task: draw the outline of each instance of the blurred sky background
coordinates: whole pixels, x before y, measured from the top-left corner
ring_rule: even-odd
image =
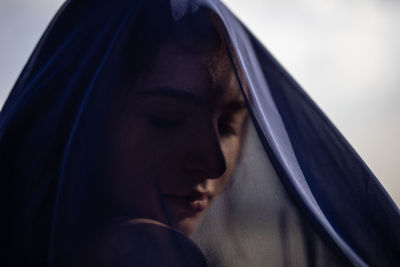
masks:
[[[397,204],[400,205],[400,161],[398,156],[400,149],[400,85],[399,67],[400,63],[400,1],[393,0],[224,0],[225,4],[235,13],[262,42],[323,110],[349,141],[376,175]],[[64,1],[60,0],[0,0],[0,107],[2,106],[15,81],[51,18]]]

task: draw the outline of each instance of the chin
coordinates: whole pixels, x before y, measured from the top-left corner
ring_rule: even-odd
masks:
[[[188,236],[195,231],[195,230],[199,224],[203,215],[204,214],[196,214],[195,216],[180,218],[176,220],[173,220],[173,227],[184,234]]]

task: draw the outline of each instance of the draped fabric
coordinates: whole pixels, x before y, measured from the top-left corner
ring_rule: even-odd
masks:
[[[1,266],[397,266],[400,262],[400,215],[399,210],[374,175],[324,114],[256,38],[219,0],[78,1],[72,0],[66,2],[49,25],[7,99],[0,116],[0,155],[2,226]]]

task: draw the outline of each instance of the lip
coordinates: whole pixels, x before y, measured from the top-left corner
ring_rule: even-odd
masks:
[[[205,210],[208,206],[211,198],[211,194],[207,192],[193,191],[187,195],[171,194],[163,194],[164,199],[169,208],[175,211],[189,215],[194,215]]]

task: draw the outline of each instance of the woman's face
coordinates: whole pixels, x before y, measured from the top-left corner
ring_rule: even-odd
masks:
[[[209,63],[215,61],[210,57],[181,52],[178,46],[167,44],[160,49],[150,73],[145,74],[133,84],[130,93],[117,101],[117,105],[122,106],[122,111],[113,117],[113,121],[109,173],[106,184],[114,210],[118,215],[153,219],[172,226],[186,234],[190,234],[195,229],[204,213],[231,177],[240,152],[247,115],[244,101],[227,57],[219,58],[215,64]]]

